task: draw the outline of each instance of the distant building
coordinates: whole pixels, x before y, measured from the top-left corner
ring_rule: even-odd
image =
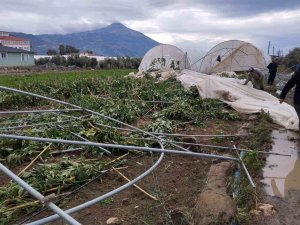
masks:
[[[32,52],[21,49],[13,48],[5,46],[4,46],[0,44],[0,67],[3,66],[28,66],[35,65],[34,58],[34,53]]]
[[[9,32],[1,31],[0,32],[0,44],[3,44],[1,45],[6,46],[14,48],[22,49],[27,51],[31,51],[30,42],[28,39],[15,37],[16,36],[10,36]]]
[[[94,52],[92,51],[87,51],[80,53],[79,56],[95,56]]]

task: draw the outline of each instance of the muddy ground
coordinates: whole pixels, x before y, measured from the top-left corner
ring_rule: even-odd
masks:
[[[262,225],[300,225],[300,190],[293,190],[289,192],[287,196],[283,197],[273,196],[266,194],[263,187],[264,185],[260,182],[260,201],[274,206],[276,213],[271,216],[253,216],[253,224]],[[282,90],[283,86],[288,80],[292,76],[285,74],[279,74],[276,78],[276,85],[279,90]],[[287,96],[285,100],[289,104],[293,105],[293,98],[294,90],[291,90]],[[298,155],[300,155],[300,139],[297,140],[291,140],[297,147]],[[294,134],[300,138],[300,133],[295,133]],[[300,173],[298,177],[299,178],[295,177],[295,179],[300,179]],[[279,127],[275,129],[283,129]],[[281,159],[284,160],[284,157]]]
[[[278,225],[300,225],[300,197],[299,180],[300,176],[298,173],[299,170],[296,163],[295,165],[290,165],[294,167],[294,168],[289,174],[284,181],[285,182],[284,189],[284,194],[280,194],[280,192],[276,193],[271,193],[267,194],[263,191],[260,195],[260,201],[271,205],[274,207],[275,213],[270,216],[260,216],[254,217],[253,223],[260,225],[267,225],[271,224]],[[296,146],[295,151],[298,152],[298,160],[300,153],[300,143],[299,139],[297,140],[291,140],[289,145],[294,144],[292,145]],[[295,184],[289,187],[286,182]],[[285,161],[285,156],[281,159]],[[278,165],[275,162],[274,166]],[[283,171],[285,169],[280,167]],[[290,146],[286,146],[287,149]],[[278,176],[280,176],[280,172]],[[287,182],[287,178],[289,179]]]

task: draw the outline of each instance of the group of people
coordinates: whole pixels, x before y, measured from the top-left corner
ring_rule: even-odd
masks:
[[[295,71],[293,75],[284,87],[279,97],[279,102],[282,103],[290,90],[291,89],[295,86],[296,86],[294,94],[294,107],[296,112],[298,116],[299,119],[300,117],[300,58],[298,58],[298,62],[296,66],[295,67]],[[245,85],[251,80],[253,83],[254,88],[261,89],[259,90],[264,90],[264,74],[259,70],[252,67],[248,70],[248,77],[245,83],[243,84]],[[268,66],[269,71],[268,84],[272,85],[276,76],[278,64],[278,61],[274,58],[271,63]],[[299,131],[300,129],[300,121],[299,123]]]
[[[259,70],[252,67],[250,67],[248,71],[248,77],[244,85],[248,85],[246,84],[251,80],[253,84],[254,88],[261,89],[259,90],[264,90],[264,74]],[[278,64],[278,60],[275,58],[273,58],[272,61],[267,67],[269,71],[268,83],[269,85],[273,85],[275,77],[276,77]]]

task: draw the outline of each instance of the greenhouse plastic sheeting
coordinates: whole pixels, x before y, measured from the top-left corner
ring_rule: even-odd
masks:
[[[299,123],[297,115],[293,107],[286,103],[279,104],[279,99],[264,91],[254,89],[249,82],[247,86],[242,84],[246,81],[232,78],[226,78],[213,75],[209,75],[188,70],[183,70],[177,77],[184,87],[188,88],[192,86],[196,86],[201,97],[208,98],[217,98],[229,105],[238,112],[248,114],[257,113],[263,110],[269,113],[274,122],[288,129],[298,130],[298,123]]]
[[[210,74],[225,71],[245,71],[252,67],[258,68],[263,71],[267,71],[267,67],[265,58],[263,52],[252,44],[247,42],[236,40],[229,40],[221,43],[212,48],[202,59],[192,66],[192,70],[203,73]]]
[[[187,69],[191,68],[187,57],[187,54],[177,47],[172,45],[159,45],[155,47],[154,47],[147,52],[144,56],[141,62],[139,67],[139,71],[143,71],[145,72],[149,70],[151,71],[156,70],[172,70],[172,68],[179,70]]]

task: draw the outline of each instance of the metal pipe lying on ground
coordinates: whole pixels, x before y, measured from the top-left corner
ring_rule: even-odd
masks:
[[[169,149],[163,150],[156,148],[141,147],[135,146],[122,145],[112,144],[102,143],[88,142],[78,141],[59,139],[42,138],[36,137],[22,136],[12,135],[0,134],[0,138],[16,139],[21,140],[35,141],[42,142],[56,143],[71,144],[79,145],[96,146],[111,148],[115,148],[129,150],[133,150],[149,152],[162,152],[170,154],[188,155],[193,156],[212,158],[222,159],[226,160],[230,160],[239,161],[239,160],[240,159],[231,157],[212,154],[198,153],[194,152],[190,152],[190,151],[186,152],[175,150]]]
[[[182,142],[176,141],[172,141],[168,140],[168,143],[172,143],[181,144],[192,146],[206,147],[218,149],[223,150],[231,150],[236,151],[234,150],[249,152],[254,152],[264,154],[277,155],[282,156],[286,156],[291,157],[291,155],[289,154],[274,153],[270,152],[261,151],[257,151],[249,149],[236,148],[224,146],[219,146],[203,144],[196,143]],[[154,139],[150,138],[132,138],[134,139],[145,140],[154,141]]]
[[[34,97],[38,97],[39,98],[44,99],[58,103],[76,108],[76,109],[80,109],[86,112],[92,113],[92,114],[100,116],[104,118],[118,123],[131,128],[140,132],[144,133],[148,135],[156,138],[160,141],[164,142],[164,140],[163,139],[152,134],[148,132],[142,130],[138,128],[123,122],[108,116],[105,116],[105,115],[94,111],[89,109],[86,109],[82,107],[69,103],[59,100],[36,94],[8,87],[0,86],[0,90],[12,91],[12,92],[29,95]],[[184,151],[188,151],[188,150],[182,147],[175,144],[172,144],[173,146],[178,148]]]
[[[0,115],[3,114],[1,115],[6,114],[4,115],[9,114],[22,114],[39,113],[48,113],[57,112],[55,113],[64,112],[79,111],[83,111],[80,109],[54,109],[52,110],[32,110],[16,111],[0,111]]]
[[[24,125],[9,127],[4,127],[0,128],[0,130],[8,130],[17,129],[24,128],[33,127],[47,125],[59,124],[64,123],[75,121],[77,119],[71,119],[69,120],[62,121],[50,122],[46,123],[32,124]],[[90,116],[88,115],[84,116],[80,117],[80,118],[84,118]]]
[[[254,182],[253,181],[253,180],[248,171],[245,164],[244,163],[242,158],[242,154],[239,153],[238,150],[236,151],[238,156],[240,160],[240,164],[241,163],[244,170],[253,188],[256,188],[256,186]],[[235,145],[234,146],[233,144],[234,148],[236,148]]]
[[[15,181],[15,182],[27,191],[34,197],[42,202],[48,206],[51,210],[59,215],[58,218],[61,217],[70,224],[75,225],[80,225],[80,223],[70,216],[68,214],[58,207],[53,203],[49,201],[47,201],[45,197],[40,193],[24,181],[12,172],[2,164],[0,162],[0,170],[5,174]]]
[[[70,131],[68,132],[82,140],[89,142],[91,142],[89,140],[81,136],[80,135]],[[98,146],[99,149],[110,155],[112,153],[104,148]],[[60,128],[64,129],[62,126],[58,125]]]
[[[67,153],[71,152],[83,150],[83,148],[72,148],[70,149],[63,150],[59,150],[55,151],[49,153],[52,154],[54,154],[52,155],[57,154]]]
[[[222,135],[212,134],[208,135],[200,134],[181,134],[163,133],[151,132],[147,132],[147,133],[155,135],[169,136],[186,137],[235,137],[246,136],[250,134],[238,134]],[[121,128],[107,125],[103,124],[95,123],[96,125],[105,127],[115,129],[127,131],[132,132],[141,132],[136,130],[131,129]]]
[[[66,210],[66,213],[70,214],[75,212],[93,205],[110,197],[130,187],[142,179],[149,174],[159,165],[162,160],[164,156],[164,152],[163,154],[162,152],[158,160],[146,171],[131,181],[110,192],[107,193],[94,199],[89,201],[70,209]],[[54,215],[28,224],[28,225],[32,225],[45,224],[55,220],[59,218],[58,215]],[[160,142],[160,144],[163,150],[163,146]]]

